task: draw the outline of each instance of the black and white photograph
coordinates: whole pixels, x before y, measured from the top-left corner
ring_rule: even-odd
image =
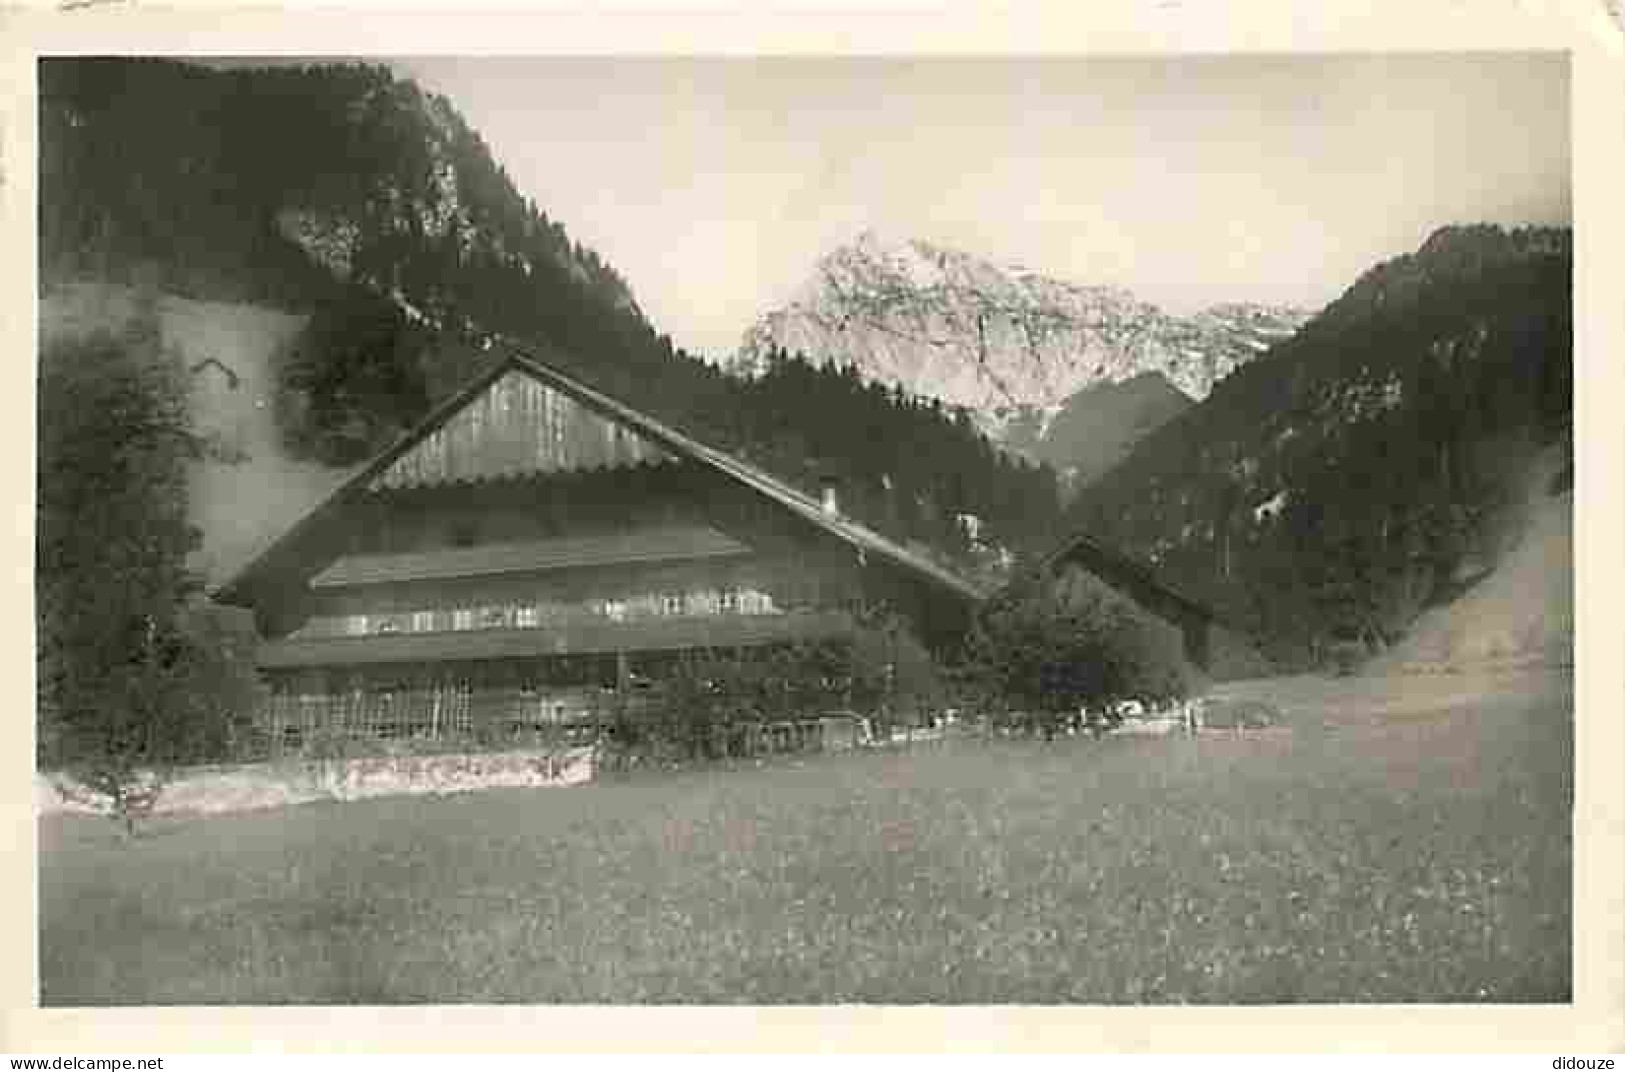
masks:
[[[997,56],[547,54],[64,54],[38,56],[34,788],[39,1006],[1564,1006],[1575,1001],[1576,398],[1572,59],[1556,50]]]

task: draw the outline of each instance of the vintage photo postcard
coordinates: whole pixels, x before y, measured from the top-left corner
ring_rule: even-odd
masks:
[[[1019,1024],[1070,1023],[1078,1045],[1155,1047],[1148,1022],[1277,1025],[1383,1040],[1399,1015],[1437,1015],[1459,1050],[1486,1039],[1605,1050],[1620,1039],[1618,917],[1617,638],[1605,616],[1620,544],[1613,409],[1621,278],[1586,257],[1619,239],[1604,168],[1620,137],[1585,123],[1621,94],[1615,21],[1506,5],[1506,34],[1447,11],[1409,40],[1310,22],[1299,48],[1261,16],[1264,48],[1220,22],[1208,41],[1110,23],[1072,48],[1024,46],[1013,14],[996,49],[893,15],[891,47],[783,47],[773,25],[705,49],[679,12],[652,46],[616,38],[637,23],[542,12],[505,25],[407,13],[372,37],[286,11],[276,47],[225,20],[200,40],[143,29],[134,12],[41,13],[12,73],[25,90],[5,170],[27,178],[17,366],[24,560],[16,650],[21,808],[31,1039],[113,1012],[287,1033],[312,1007],[423,1026],[414,1005],[526,1021],[517,1048],[584,1047],[539,1025],[648,1019],[691,1037],[744,1016],[850,1031],[882,1007],[1022,1046]]]

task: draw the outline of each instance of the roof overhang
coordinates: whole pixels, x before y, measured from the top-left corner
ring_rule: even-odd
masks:
[[[978,584],[929,558],[900,546],[857,522],[825,510],[822,503],[736,457],[706,445],[636,409],[578,381],[541,360],[511,340],[501,340],[505,355],[430,412],[424,419],[335,490],[213,594],[219,602],[250,606],[259,577],[335,514],[340,507],[366,493],[377,477],[410,449],[508,371],[518,368],[602,415],[624,423],[679,456],[708,467],[774,501],[784,509],[851,546],[866,562],[871,556],[920,579],[952,598],[974,606],[989,595]]]
[[[437,581],[461,578],[531,574],[543,572],[722,558],[748,554],[750,549],[735,539],[707,526],[669,526],[621,533],[607,533],[595,538],[577,538],[439,549],[434,551],[343,556],[313,577],[310,583],[314,589],[334,589],[368,585]]]

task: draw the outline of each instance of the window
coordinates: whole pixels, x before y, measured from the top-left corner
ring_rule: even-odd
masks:
[[[542,397],[543,405],[543,422],[551,430],[558,422],[558,409],[556,397],[552,391],[544,389]]]
[[[626,619],[626,602],[621,599],[604,600],[603,607],[603,614],[611,620],[618,622]]]
[[[434,631],[434,612],[425,610],[413,612],[411,616],[411,631],[416,632],[429,632]]]
[[[473,729],[472,704],[472,685],[467,679],[461,679],[454,682],[451,687],[450,720],[454,733],[471,734]]]
[[[388,634],[394,634],[401,631],[401,623],[399,619],[394,617],[382,617],[376,621],[376,632],[381,635]]]
[[[668,593],[660,597],[660,610],[663,615],[681,615],[684,611],[684,600],[681,594]]]
[[[532,603],[518,606],[516,616],[516,625],[521,628],[536,628],[539,624],[539,615],[537,606]]]
[[[466,608],[460,608],[453,611],[452,618],[452,626],[454,630],[462,631],[474,629],[474,613],[472,609]]]
[[[720,594],[720,609],[722,613],[730,614],[740,612],[740,592],[735,588],[730,587],[722,590]]]
[[[345,620],[345,631],[348,635],[359,636],[365,635],[368,630],[368,619],[365,614],[349,615]]]
[[[500,606],[488,606],[481,609],[480,619],[482,628],[502,628],[508,626],[508,608]]]

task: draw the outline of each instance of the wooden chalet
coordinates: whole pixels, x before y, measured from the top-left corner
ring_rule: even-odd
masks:
[[[1212,632],[1219,620],[1217,614],[1202,602],[1171,585],[1148,565],[1083,533],[1077,533],[1041,560],[1037,568],[1050,576],[1057,576],[1068,570],[1083,570],[1126,595],[1146,610],[1179,628],[1186,658],[1203,672],[1212,669]]]
[[[967,626],[982,593],[964,578],[842,516],[834,495],[815,500],[731,455],[712,449],[515,348],[350,479],[214,594],[217,601],[252,609],[262,639],[257,661],[272,690],[267,725],[275,748],[294,747],[322,732],[379,737],[520,734],[549,727],[583,727],[645,696],[677,653],[698,648],[744,649],[850,636],[858,613],[881,603],[904,617],[927,645],[949,645]]]

